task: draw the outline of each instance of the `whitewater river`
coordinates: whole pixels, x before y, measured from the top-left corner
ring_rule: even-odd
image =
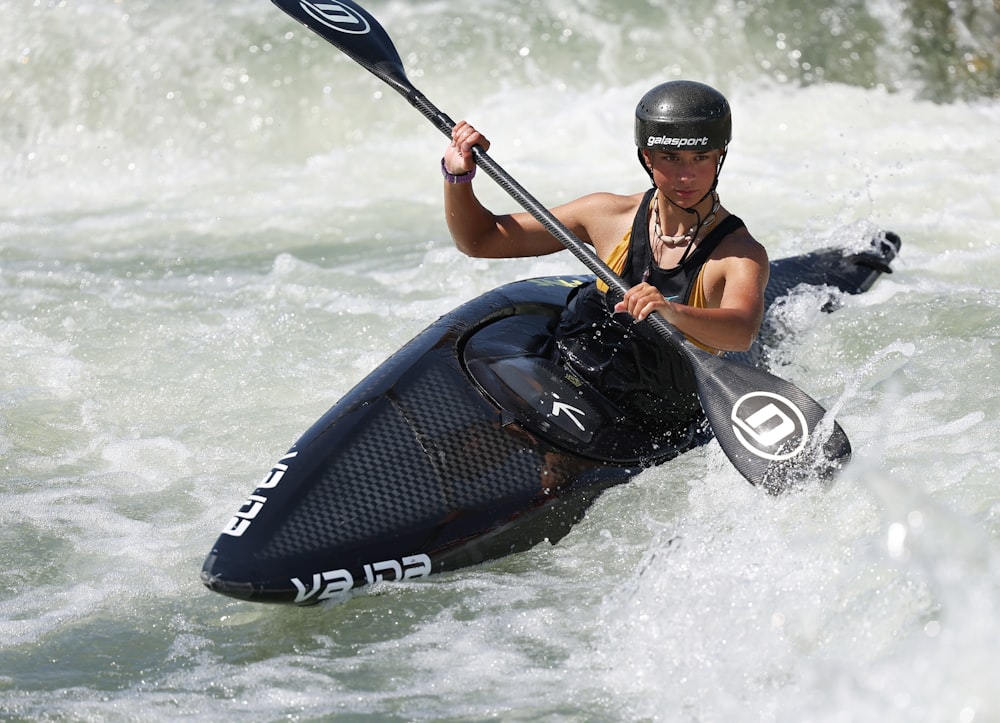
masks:
[[[632,147],[632,109],[645,90],[669,78],[693,78],[720,87],[733,105],[735,134],[719,191],[775,258],[892,229],[904,240],[895,272],[830,316],[801,294],[772,321],[791,333],[775,352],[780,374],[835,410],[855,449],[854,460],[835,485],[772,498],[746,484],[714,443],[605,494],[562,542],[488,564],[307,609],[262,606],[218,596],[201,586],[199,568],[223,526],[280,455],[340,396],[420,330],[457,304],[513,279],[581,271],[570,254],[518,261],[473,261],[454,251],[442,218],[439,166],[445,138],[392,91],[264,0],[0,0],[0,552],[0,720],[280,720],[1000,722],[1000,289],[1000,16],[994,3],[845,0],[808,5],[774,0],[588,0],[367,3],[393,37],[413,82],[451,117],[471,119],[493,139],[492,156],[545,204],[593,191],[636,192],[647,185]],[[476,186],[494,210],[514,210],[513,203],[484,176]]]

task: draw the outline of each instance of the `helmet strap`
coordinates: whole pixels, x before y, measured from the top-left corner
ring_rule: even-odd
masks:
[[[712,187],[713,192],[716,189],[722,169],[728,154],[728,143],[722,150],[716,172]]]
[[[651,181],[653,180],[653,174],[652,169],[646,159],[644,155],[644,149],[638,146],[637,151],[638,160],[643,169],[649,176]]]

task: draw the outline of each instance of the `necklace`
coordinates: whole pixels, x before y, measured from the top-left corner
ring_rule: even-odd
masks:
[[[709,214],[704,221],[699,220],[697,224],[684,233],[674,236],[663,234],[661,230],[658,203],[659,192],[654,193],[652,212],[654,220],[654,236],[664,247],[673,248],[684,246],[694,241],[701,229],[710,227],[714,222],[720,206],[719,196],[713,190],[713,206]]]

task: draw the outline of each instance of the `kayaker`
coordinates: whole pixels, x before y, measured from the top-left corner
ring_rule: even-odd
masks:
[[[662,83],[646,93],[636,106],[635,137],[639,162],[653,183],[649,190],[635,194],[591,193],[550,210],[580,240],[593,245],[598,255],[631,287],[622,298],[613,298],[600,280],[584,286],[572,297],[555,330],[553,352],[563,364],[622,406],[631,422],[683,426],[701,413],[688,363],[644,324],[635,324],[655,310],[696,344],[714,353],[747,350],[760,330],[769,268],[767,253],[742,223],[722,205],[716,188],[731,138],[731,110],[725,96],[705,84],[684,80]],[[496,214],[482,205],[472,189],[476,166],[471,147],[490,148],[489,140],[464,120],[456,125],[440,166],[445,179],[444,204],[448,226],[458,249],[472,257],[503,258],[539,256],[563,250],[564,246],[528,213]]]

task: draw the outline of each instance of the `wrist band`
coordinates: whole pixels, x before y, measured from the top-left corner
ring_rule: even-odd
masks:
[[[471,170],[461,174],[453,174],[449,172],[445,164],[444,158],[442,156],[441,163],[441,172],[446,182],[453,184],[467,183],[471,182],[476,174],[477,167],[473,167]]]

